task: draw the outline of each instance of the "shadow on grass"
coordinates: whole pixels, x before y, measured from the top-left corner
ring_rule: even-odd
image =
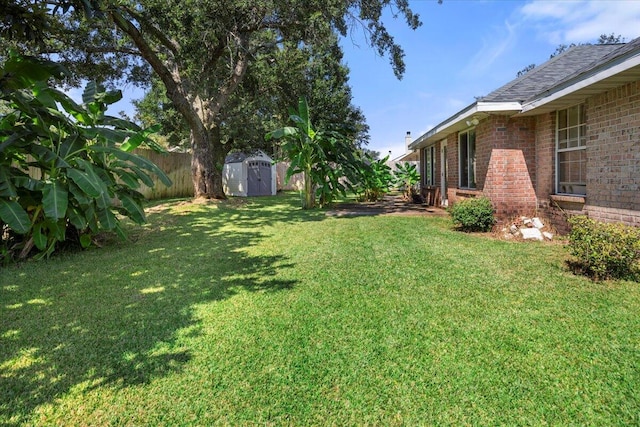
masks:
[[[199,321],[194,315],[194,307],[198,304],[227,299],[241,292],[278,292],[292,288],[296,282],[278,279],[277,272],[293,267],[283,256],[254,249],[275,223],[320,220],[326,216],[320,212],[303,212],[293,207],[290,196],[235,205],[231,203],[215,206],[174,202],[152,208],[147,226],[132,229],[132,242],[121,242],[102,249],[61,256],[46,262],[32,263],[0,271],[0,425],[18,425],[33,418],[35,408],[49,404],[68,393],[79,393],[97,387],[128,387],[179,371],[194,356],[180,338],[199,334]]]

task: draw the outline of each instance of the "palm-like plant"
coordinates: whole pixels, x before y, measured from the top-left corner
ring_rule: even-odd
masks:
[[[82,247],[90,245],[96,233],[103,231],[115,231],[123,235],[116,213],[126,216],[139,224],[145,220],[142,204],[144,197],[136,190],[142,183],[153,186],[150,175],[157,175],[165,185],[172,185],[169,179],[153,162],[130,152],[142,143],[160,150],[147,136],[156,129],[142,129],[133,123],[105,115],[108,105],[122,98],[120,91],[107,91],[96,83],[89,83],[84,90],[82,106],[76,103],[66,95],[49,84],[51,80],[59,78],[66,73],[65,69],[56,63],[13,55],[8,58],[0,72],[0,100],[4,109],[0,116],[0,251],[0,259],[8,260],[18,253],[18,258],[26,257],[34,246],[42,256],[49,256],[55,249],[57,244],[68,239],[68,230],[72,228]]]
[[[354,150],[345,137],[336,132],[330,131],[316,130],[311,123],[309,106],[305,98],[299,98],[298,109],[290,109],[289,119],[297,126],[293,127],[286,126],[270,132],[265,136],[266,140],[276,139],[282,141],[280,146],[286,158],[290,162],[286,176],[287,182],[295,173],[302,173],[304,177],[304,194],[302,205],[302,209],[310,209],[316,207],[316,199],[318,195],[321,205],[329,203],[337,193],[345,194],[349,183],[343,179],[346,168],[351,168],[356,162]]]

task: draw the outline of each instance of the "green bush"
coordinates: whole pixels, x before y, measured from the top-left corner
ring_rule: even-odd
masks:
[[[466,199],[457,202],[449,208],[449,212],[455,225],[463,231],[473,232],[474,231],[485,232],[490,230],[495,223],[494,210],[490,200],[484,197]]]
[[[88,248],[99,234],[105,232],[115,232],[124,237],[119,218],[124,216],[140,224],[146,221],[143,206],[144,196],[137,190],[142,183],[152,188],[154,174],[167,186],[172,183],[164,172],[147,159],[130,152],[141,144],[162,151],[148,136],[158,128],[142,129],[134,123],[106,115],[107,107],[122,98],[121,91],[108,91],[96,82],[88,82],[82,94],[82,104],[78,104],[54,86],[54,82],[66,74],[66,69],[54,62],[11,54],[0,67],[0,193],[0,261],[5,264],[33,256],[37,258],[49,257],[60,245],[72,243]]]
[[[569,246],[571,254],[577,258],[574,264],[577,270],[597,280],[612,278],[625,278],[637,280],[640,276],[640,229],[622,224],[604,223],[590,219],[584,216],[576,216],[568,219],[572,228],[569,237]]]

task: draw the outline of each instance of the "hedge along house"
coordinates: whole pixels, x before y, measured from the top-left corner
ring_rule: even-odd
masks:
[[[243,197],[252,196],[263,196],[276,195],[276,167],[272,159],[263,152],[259,150],[252,154],[238,153],[232,153],[227,156],[223,169],[223,188],[226,195]]]
[[[582,213],[601,221],[613,221],[640,226],[640,38],[625,44],[575,46],[475,102],[447,119],[412,142],[410,148],[420,152],[423,191],[435,196],[436,204],[447,205],[464,198],[485,195],[491,199],[499,219],[505,221],[520,215],[543,215],[550,219],[559,231],[568,231],[567,217]]]

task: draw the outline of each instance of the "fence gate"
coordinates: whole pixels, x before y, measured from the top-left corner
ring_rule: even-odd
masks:
[[[271,195],[272,170],[270,162],[262,161],[250,161],[248,164],[248,172],[247,181],[248,179],[247,192],[247,196],[267,196]]]

